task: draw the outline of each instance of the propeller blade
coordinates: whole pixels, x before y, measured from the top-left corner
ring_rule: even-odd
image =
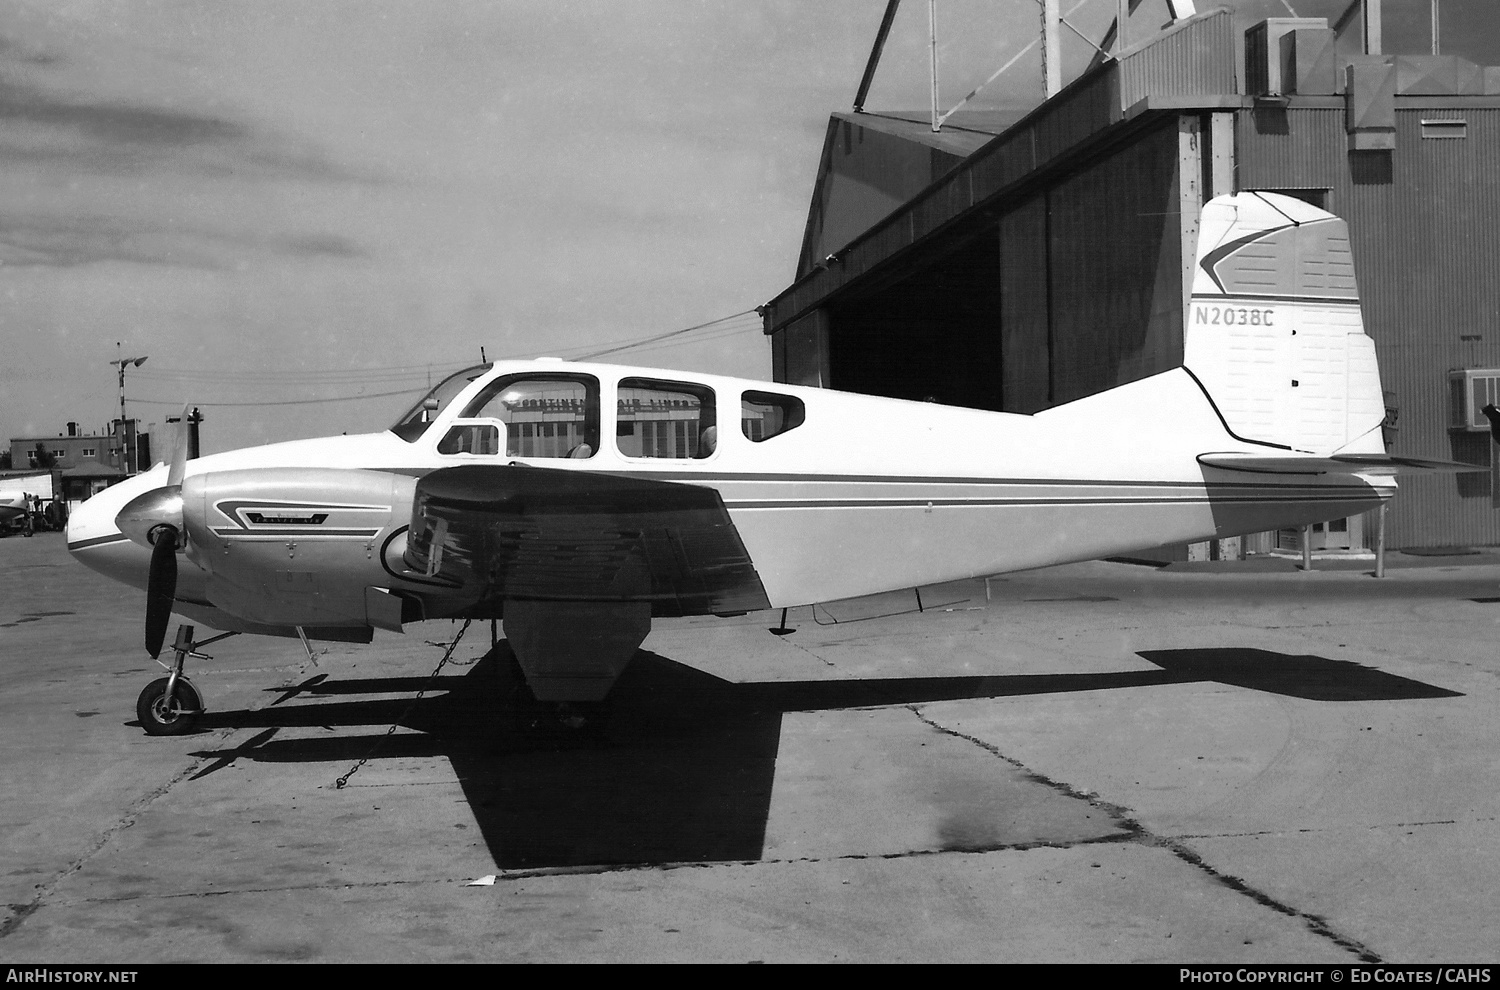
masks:
[[[149,569],[145,629],[145,646],[152,659],[158,657],[162,648],[174,601],[177,576],[176,550],[178,538],[177,527],[162,524],[156,531]]]
[[[191,406],[184,405],[176,433],[172,459],[170,463],[167,483],[168,487],[180,486],[183,480],[189,452]]]

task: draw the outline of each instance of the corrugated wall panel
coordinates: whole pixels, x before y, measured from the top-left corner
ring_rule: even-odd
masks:
[[[858,272],[868,271],[886,257],[872,250],[876,243],[899,250],[913,243],[913,232],[924,233],[941,227],[967,210],[1067,156],[1123,118],[1124,110],[1148,93],[1178,97],[1200,95],[1218,100],[1235,91],[1232,16],[1218,12],[1188,21],[1147,48],[1128,56],[1132,82],[1123,87],[1121,63],[1109,62],[1085,75],[1008,132],[954,167],[972,183],[965,193],[956,186],[916,194],[910,188],[917,155],[928,154],[927,170],[934,178],[949,161],[936,151],[907,152],[892,144],[888,162],[882,151],[891,140],[848,120],[831,124],[825,148],[825,159],[805,236],[798,279],[817,286],[813,303],[833,294],[848,281],[848,275],[820,267],[828,252],[859,253]],[[808,299],[799,286],[770,301],[771,327],[780,326],[805,310],[799,301]],[[894,218],[877,219],[892,189],[910,197]],[[877,224],[847,247],[851,231],[870,223]]]
[[[941,191],[952,182],[951,177],[947,182],[941,183],[910,204],[907,210],[909,225],[913,240],[921,238],[939,226],[943,218],[942,213],[947,201]]]
[[[914,239],[919,239],[926,236],[951,219],[971,207],[968,197],[968,174],[964,172],[950,177],[940,183],[911,209]]]
[[[1048,243],[1047,200],[1045,194],[1038,194],[1004,216],[998,226],[1001,297],[1002,373],[1003,410],[1029,414],[1050,406],[1050,359],[1048,297]]]
[[[1171,121],[1048,190],[1051,335],[1051,402],[1063,403],[1179,366],[1183,357],[1181,214],[1177,206],[1178,130]]]
[[[1017,131],[1012,131],[999,145],[992,145],[984,155],[976,159],[970,170],[974,177],[975,195],[978,200],[994,194],[1030,173],[1035,166],[1034,132],[1027,127]]]
[[[1483,107],[1413,109],[1409,104],[1397,110],[1397,146],[1393,153],[1349,153],[1341,109],[1287,109],[1283,134],[1257,126],[1250,111],[1239,114],[1239,185],[1246,189],[1327,188],[1327,208],[1349,221],[1367,333],[1376,341],[1384,386],[1399,413],[1393,452],[1488,463],[1492,447],[1486,435],[1449,432],[1449,369],[1500,366],[1500,169],[1500,109]],[[1489,475],[1404,475],[1401,494],[1390,508],[1388,542],[1394,546],[1500,545],[1500,512],[1492,507]],[[1423,138],[1422,119],[1465,119],[1464,138]]]
[[[1380,266],[1393,274],[1386,284],[1364,286],[1382,319],[1398,328],[1400,342],[1388,348],[1400,387],[1401,417],[1397,451],[1420,448],[1439,451],[1457,460],[1489,460],[1493,447],[1485,435],[1448,432],[1450,368],[1500,366],[1500,178],[1500,109],[1477,108],[1460,111],[1403,109],[1397,111],[1397,148],[1392,157],[1392,185],[1377,192],[1370,182],[1354,188],[1359,221],[1374,221],[1379,209],[1390,209],[1384,229],[1369,236],[1371,251],[1388,255]],[[1500,543],[1500,513],[1492,507],[1489,474],[1412,478],[1405,496],[1392,512],[1402,532],[1410,532],[1423,545]],[[1467,123],[1465,138],[1423,138],[1421,120],[1462,117]]]
[[[1119,105],[1128,108],[1147,96],[1166,96],[1234,93],[1239,91],[1235,79],[1235,42],[1232,10],[1223,9],[1184,24],[1181,28],[1142,50],[1127,55],[1121,60]]]
[[[1288,110],[1273,108],[1239,111],[1236,115],[1236,140],[1239,187],[1243,189],[1330,189],[1340,184],[1340,176],[1348,178],[1344,109],[1330,108]],[[1296,129],[1290,126],[1295,117]]]
[[[838,251],[907,202],[942,174],[950,171],[963,160],[959,157],[911,140],[834,118],[827,133],[820,172],[814,192],[799,270],[799,276],[811,271],[827,254]]]
[[[1053,160],[1122,117],[1117,74],[1106,71],[1076,84],[1052,99],[1040,112],[1033,125],[1036,161],[1040,164]]]

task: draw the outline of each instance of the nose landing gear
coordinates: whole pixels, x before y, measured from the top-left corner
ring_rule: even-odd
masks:
[[[174,685],[170,676],[151,681],[140,695],[136,703],[137,718],[148,735],[173,735],[187,733],[192,729],[203,709],[201,700],[196,689],[187,678],[178,676]]]
[[[228,632],[197,643],[192,640],[194,629],[192,625],[180,624],[173,647],[174,661],[171,666],[161,664],[169,670],[169,675],[150,682],[138,697],[136,708],[138,719],[146,733],[152,735],[178,735],[190,732],[205,709],[201,694],[182,672],[187,656],[199,659],[213,659],[195,650],[238,633]]]

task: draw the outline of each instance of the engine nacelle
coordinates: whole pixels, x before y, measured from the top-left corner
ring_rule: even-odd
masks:
[[[208,574],[207,593],[210,603],[246,621],[275,625],[332,626],[369,626],[398,630],[403,621],[452,614],[463,607],[464,591],[407,570],[402,557],[416,479],[394,473],[351,469],[263,468],[192,475],[181,486],[188,557]]]

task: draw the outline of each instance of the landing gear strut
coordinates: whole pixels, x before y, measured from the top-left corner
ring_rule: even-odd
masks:
[[[150,682],[139,696],[136,708],[138,719],[148,735],[178,735],[191,731],[205,708],[199,691],[183,674],[185,659],[189,656],[199,659],[213,659],[195,649],[237,634],[231,631],[198,643],[193,642],[194,626],[180,623],[173,646],[174,660],[171,666],[161,664],[169,670],[169,675]]]

